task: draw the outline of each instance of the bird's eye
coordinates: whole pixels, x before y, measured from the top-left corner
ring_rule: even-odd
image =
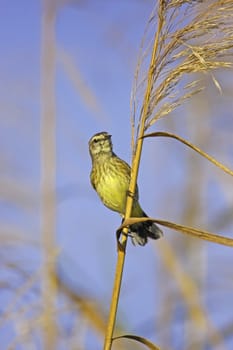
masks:
[[[94,139],[93,142],[96,143],[99,141],[96,139]]]

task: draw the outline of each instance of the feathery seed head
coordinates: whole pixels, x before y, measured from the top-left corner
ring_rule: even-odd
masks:
[[[92,158],[92,160],[101,155],[112,155],[112,146],[111,135],[106,132],[101,132],[92,136],[92,137],[89,141],[89,151]]]

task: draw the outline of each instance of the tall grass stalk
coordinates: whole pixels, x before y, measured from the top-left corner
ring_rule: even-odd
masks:
[[[129,187],[129,192],[131,195],[127,197],[126,210],[125,215],[125,219],[128,219],[130,217],[137,180],[138,172],[142,149],[143,140],[142,137],[144,133],[145,124],[146,118],[148,112],[150,97],[151,90],[153,82],[153,73],[155,65],[156,59],[156,55],[158,44],[158,39],[159,35],[162,25],[159,19],[157,31],[154,40],[153,50],[152,52],[150,65],[148,73],[148,83],[144,98],[144,101],[142,113],[142,121],[140,125],[140,129],[139,136],[136,146],[136,151],[133,159],[132,166],[131,179]],[[122,249],[118,249],[118,253],[116,269],[112,297],[107,328],[105,339],[104,350],[108,350],[111,349],[112,340],[116,317],[121,285],[124,265],[126,248],[127,244],[127,228],[124,228],[121,243]]]
[[[43,3],[41,55],[42,80],[41,85],[41,177],[41,219],[43,262],[42,277],[42,298],[43,312],[42,310],[44,349],[55,349],[58,335],[56,324],[56,311],[57,293],[56,270],[56,237],[55,218],[56,198],[55,191],[56,147],[56,143],[55,139],[56,129],[55,104],[55,93],[54,89],[55,79],[55,6],[53,2],[44,0]]]
[[[219,68],[231,68],[233,63],[228,60],[232,54],[233,42],[233,0],[209,0],[205,1],[183,0],[158,0],[156,8],[153,12],[147,27],[147,35],[151,27],[153,39],[147,42],[146,35],[143,39],[141,54],[136,71],[135,82],[131,104],[133,110],[131,114],[132,134],[131,142],[133,151],[131,179],[129,187],[130,194],[127,198],[125,221],[129,222],[133,200],[133,195],[135,191],[145,131],[149,129],[158,119],[167,116],[187,99],[201,91],[204,87],[203,83],[200,78],[194,79],[194,73],[209,73],[217,89],[221,91],[221,86],[212,72]],[[114,284],[110,309],[105,338],[104,350],[110,350],[112,343],[121,286],[127,242],[127,226],[122,224],[123,232],[120,248],[118,252]],[[148,52],[152,51],[147,75],[143,75],[145,70],[143,66],[148,63]],[[192,74],[191,81],[186,78]],[[166,227],[171,224],[164,221]],[[189,230],[196,234],[197,230]],[[182,231],[182,226],[178,228]]]

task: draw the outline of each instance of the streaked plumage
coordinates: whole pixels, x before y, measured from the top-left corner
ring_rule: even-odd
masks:
[[[95,189],[104,205],[110,209],[119,213],[123,217],[124,215],[128,189],[130,180],[131,170],[130,166],[124,161],[116,156],[112,149],[111,135],[106,132],[102,132],[94,135],[89,142],[89,149],[92,160],[92,168],[90,176],[93,188]],[[133,244],[145,245],[149,237],[156,240],[162,236],[162,232],[153,222],[147,221],[149,222],[138,223],[130,226],[130,233]],[[142,209],[138,201],[138,186],[136,189],[131,216],[134,217],[147,217],[147,216]]]

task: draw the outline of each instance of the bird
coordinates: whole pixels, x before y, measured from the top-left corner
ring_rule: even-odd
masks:
[[[105,206],[113,211],[118,212],[124,220],[124,216],[131,174],[131,168],[128,163],[118,157],[113,151],[113,146],[111,136],[108,132],[103,131],[92,136],[89,141],[89,151],[92,162],[92,167],[90,175],[91,184]],[[137,244],[143,246],[148,242],[148,238],[154,239],[158,239],[163,236],[163,233],[157,225],[151,221],[145,221],[130,225],[128,234],[131,238],[133,245]],[[136,189],[133,198],[131,217],[148,217],[139,204],[139,194],[138,187],[136,184]]]

